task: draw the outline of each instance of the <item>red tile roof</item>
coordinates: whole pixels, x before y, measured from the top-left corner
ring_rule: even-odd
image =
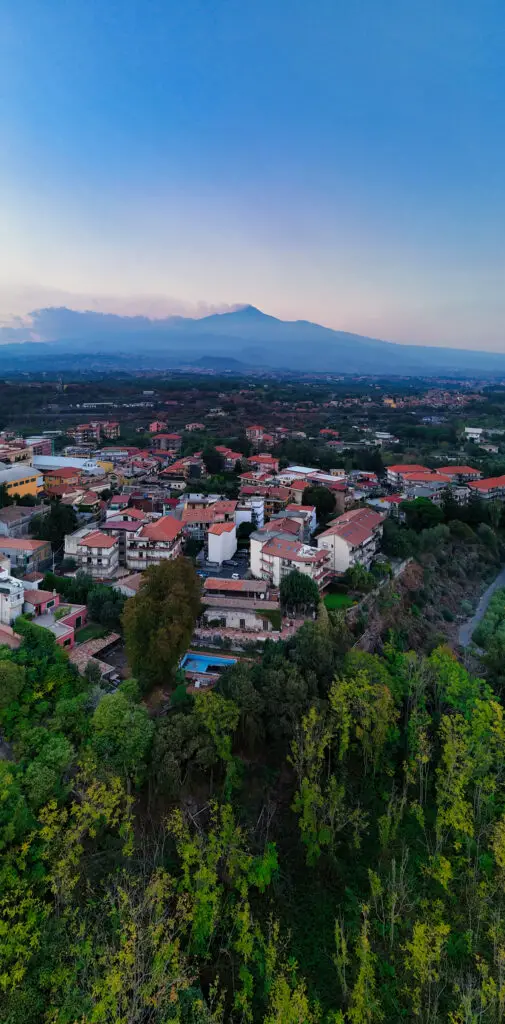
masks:
[[[235,522],[230,522],[228,523],[215,523],[209,527],[208,533],[218,536],[224,533],[232,532],[235,528]]]
[[[96,531],[87,535],[79,542],[79,546],[98,548],[110,548],[118,543],[117,537],[109,537],[100,531]]]
[[[452,478],[439,472],[436,473],[428,471],[420,472],[412,472],[403,474],[406,482],[435,483],[450,483]]]
[[[143,527],[139,537],[157,541],[174,541],[182,531],[182,523],[173,516],[167,515]]]
[[[21,550],[34,551],[49,546],[49,541],[37,540],[25,538],[22,539],[6,537],[0,537],[0,550],[6,548],[14,550]]]
[[[28,589],[25,593],[25,602],[35,606],[40,605],[56,598],[52,591],[47,591],[34,588],[32,589]]]
[[[488,478],[477,481],[469,482],[468,486],[474,490],[485,491],[503,488],[505,488],[505,476],[503,476]]]
[[[480,476],[480,471],[469,466],[461,465],[463,466],[449,465],[447,466],[439,467],[436,472],[448,475],[465,475],[476,474]]]
[[[394,464],[386,467],[387,470],[393,472],[402,474],[404,473],[415,472],[419,471],[429,473],[429,469],[426,467],[419,464]]]

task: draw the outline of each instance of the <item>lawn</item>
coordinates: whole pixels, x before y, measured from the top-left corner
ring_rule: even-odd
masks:
[[[104,637],[108,631],[101,625],[94,623],[90,623],[77,631],[75,635],[75,640],[78,644],[90,640]]]
[[[333,610],[346,608],[351,606],[354,602],[347,594],[335,593],[329,593],[324,598],[324,604],[328,610]]]

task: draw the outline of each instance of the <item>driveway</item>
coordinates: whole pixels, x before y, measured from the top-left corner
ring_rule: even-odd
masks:
[[[458,642],[461,647],[466,647],[470,644],[473,633],[477,626],[484,616],[491,598],[498,588],[505,587],[505,568],[503,568],[499,574],[482,595],[475,611],[472,617],[461,624],[458,631]]]

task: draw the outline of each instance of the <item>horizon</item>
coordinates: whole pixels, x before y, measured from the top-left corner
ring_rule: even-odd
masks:
[[[158,319],[175,314],[195,318],[232,309],[239,294],[280,320],[305,320],[337,330],[408,345],[505,352],[504,125],[505,69],[502,58],[505,10],[496,0],[478,8],[469,0],[404,4],[396,0],[386,9],[366,0],[358,8],[322,0],[315,17],[308,3],[260,0],[247,11],[237,0],[140,5],[137,0],[126,0],[119,15],[93,0],[83,8],[57,1],[47,9],[30,0],[21,7],[8,0],[0,13],[0,84],[10,101],[3,120],[0,322],[5,325],[38,309],[61,307]]]

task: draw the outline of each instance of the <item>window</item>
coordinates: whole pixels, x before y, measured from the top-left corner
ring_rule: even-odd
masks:
[[[241,618],[239,621],[239,625],[241,629],[245,629],[246,625],[246,622],[244,618]]]

